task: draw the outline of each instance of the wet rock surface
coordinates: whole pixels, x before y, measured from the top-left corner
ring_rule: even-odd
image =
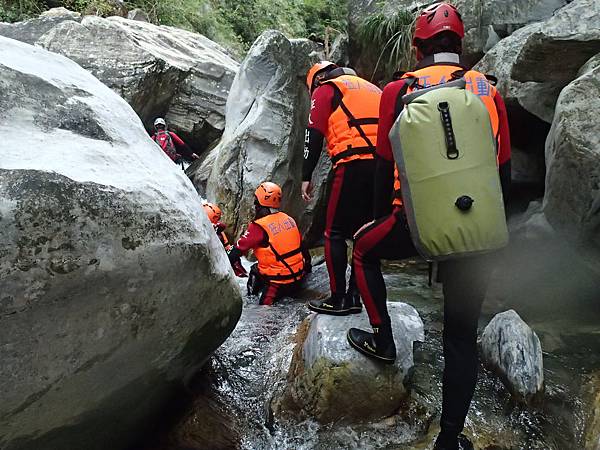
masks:
[[[229,90],[239,64],[228,55],[225,49],[201,35],[166,26],[157,26],[143,21],[112,17],[83,16],[63,9],[50,11],[39,18],[15,24],[0,24],[0,35],[37,45],[66,56],[88,70],[127,101],[141,118],[147,130],[152,130],[153,121],[158,116],[165,117],[169,126],[199,153],[222,134],[225,124],[225,105]]]
[[[296,352],[292,364],[293,372],[288,375],[291,383],[282,407],[297,407],[305,414],[324,423],[353,423],[384,418],[396,411],[408,394],[406,386],[409,373],[413,366],[413,342],[424,340],[423,324],[416,310],[409,305],[402,303],[389,303],[389,309],[397,350],[397,357],[395,365],[386,365],[373,361],[350,347],[346,338],[347,331],[353,327],[367,330],[371,330],[366,313],[342,317],[313,314],[307,319],[305,337],[301,342],[302,349]]]
[[[221,417],[222,410],[229,411],[222,423],[232,429],[231,436],[240,431],[238,444],[241,449],[357,449],[398,448],[414,450],[431,450],[437,433],[441,402],[443,305],[441,286],[427,286],[427,264],[410,260],[383,264],[389,300],[407,302],[417,309],[424,323],[425,342],[414,348],[414,371],[409,382],[410,394],[398,412],[381,420],[346,425],[342,423],[324,424],[302,416],[283,417],[277,413],[277,401],[291,381],[288,374],[294,350],[302,347],[298,342],[298,327],[309,314],[303,301],[326,296],[328,287],[325,267],[315,259],[315,268],[299,298],[285,298],[272,307],[258,307],[256,298],[246,297],[242,317],[234,333],[216,353],[210,364],[215,380],[207,393],[203,387],[201,395],[220,406],[203,407],[192,411],[187,424],[204,422],[211,411],[214,417]],[[539,335],[545,349],[545,377],[546,391],[543,404],[530,409],[515,403],[497,375],[482,367],[465,430],[477,449],[511,450],[524,448],[554,450],[578,447],[584,424],[589,422],[588,412],[582,412],[581,373],[594,372],[600,365],[600,349],[596,338],[598,315],[580,299],[575,306],[567,293],[561,291],[556,298],[548,296],[557,286],[547,286],[548,291],[538,291],[539,300],[518,281],[513,288],[525,295],[515,296],[505,280],[502,284],[507,295],[528,313],[527,320]],[[500,308],[496,299],[490,298],[484,303],[485,311],[480,322],[481,328]],[[534,260],[525,260],[525,266],[516,268],[522,275],[533,267],[543,270]],[[145,450],[181,450],[180,445],[141,447]],[[190,449],[201,450],[207,448],[203,440],[193,445],[186,440]],[[242,293],[245,289],[245,280],[239,279]]]
[[[583,387],[584,399],[584,414],[586,418],[586,422],[583,429],[581,444],[585,450],[600,450],[600,371],[586,377],[586,381]]]
[[[0,122],[5,144],[0,161],[0,280],[0,447],[7,450],[126,449],[138,438],[149,422],[159,414],[176,386],[195,371],[233,330],[240,313],[240,296],[224,252],[204,214],[190,181],[150,139],[130,106],[88,72],[66,57],[0,36],[0,106],[10,121]]]
[[[515,311],[511,310],[496,315],[485,328],[482,334],[480,344],[482,356],[486,364],[498,373],[518,401],[530,402],[543,394],[544,384],[542,348],[539,339],[535,333],[520,317]]]
[[[206,163],[211,166],[204,193],[209,200],[217,202],[224,211],[224,217],[229,218],[234,233],[238,234],[254,215],[253,194],[257,186],[264,181],[271,181],[280,185],[283,191],[282,209],[302,224],[305,205],[300,196],[301,175],[304,135],[310,103],[305,81],[306,71],[317,59],[313,44],[305,40],[290,40],[278,31],[265,31],[255,42],[244,60],[232,86],[226,109],[227,125],[222,140],[207,158]],[[190,174],[200,190],[206,169],[202,165]]]

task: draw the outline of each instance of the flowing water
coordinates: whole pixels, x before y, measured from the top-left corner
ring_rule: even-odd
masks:
[[[384,271],[390,301],[403,301],[415,306],[425,323],[426,341],[415,348],[415,369],[410,382],[412,393],[397,415],[376,423],[352,426],[338,425],[320,425],[312,420],[283,421],[273,417],[270,408],[271,399],[279,394],[285,385],[287,372],[295,345],[295,331],[308,313],[304,303],[307,299],[325,296],[327,289],[327,278],[324,266],[317,266],[302,299],[284,299],[274,307],[261,307],[256,304],[257,298],[244,298],[244,310],[237,328],[209,363],[210,387],[202,393],[218,405],[220,426],[229,440],[227,444],[207,444],[206,436],[196,441],[188,439],[185,445],[167,447],[171,449],[235,448],[252,449],[429,449],[437,431],[441,400],[442,293],[439,285],[427,286],[427,265],[417,260],[386,264]],[[543,402],[528,408],[513,403],[505,388],[495,375],[482,368],[465,431],[475,442],[476,448],[499,449],[577,449],[586,418],[580,389],[584,375],[600,370],[600,328],[597,314],[578,314],[541,315],[535,305],[525,318],[539,335],[544,349],[546,391]],[[185,416],[184,428],[203,422],[216,408],[197,403]],[[492,316],[506,307],[495,298],[484,310],[480,325],[485,326]]]

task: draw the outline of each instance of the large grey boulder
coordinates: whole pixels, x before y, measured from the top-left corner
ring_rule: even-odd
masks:
[[[593,254],[592,258],[596,267],[600,267],[600,199],[598,183],[600,176],[600,123],[595,115],[600,109],[600,54],[583,67],[578,78],[568,85],[561,93],[557,103],[555,118],[546,142],[546,189],[543,206],[544,213],[553,227],[566,236],[570,242],[578,244],[587,251]]]
[[[532,23],[549,18],[560,8],[569,3],[570,0],[514,0],[510,1],[500,0],[485,0],[481,1],[465,0],[456,0],[454,3],[461,13],[465,24],[465,37],[463,43],[463,52],[471,62],[477,61],[488,49],[492,48],[497,39],[507,37],[520,28]]]
[[[63,7],[57,7],[44,12],[37,18],[15,23],[0,23],[0,35],[25,42],[33,44],[42,36],[47,32],[53,29],[54,27],[67,20],[79,22],[82,17],[80,13],[69,10]]]
[[[519,316],[513,309],[496,315],[485,328],[481,338],[481,349],[483,358],[486,364],[499,373],[500,377],[517,400],[527,402],[537,399],[543,393],[544,387],[543,364],[542,349],[539,339],[535,333]]]
[[[413,345],[415,341],[424,341],[423,322],[414,308],[408,304],[392,302],[388,304],[397,350],[397,358],[394,365],[387,365],[375,362],[351,348],[346,339],[347,329],[354,327],[370,330],[367,314],[338,317],[314,314],[310,316],[306,336],[294,356],[288,376],[289,385],[279,405],[280,412],[296,411],[325,423],[336,422],[355,423],[378,419],[391,415],[399,406],[408,393],[406,383],[413,364]]]
[[[0,34],[29,43],[38,45],[74,60],[125,99],[139,115],[147,130],[151,130],[156,116],[165,116],[170,127],[199,152],[220,136],[225,126],[225,105],[229,89],[239,65],[227,53],[225,49],[201,35],[170,27],[117,17],[79,16],[66,10],[60,10],[55,13],[22,23],[0,25]]]
[[[146,430],[148,422],[161,413],[174,388],[195,371],[232,331],[241,312],[241,299],[226,257],[200,206],[199,198],[183,172],[151,141],[131,107],[87,71],[65,57],[0,36],[1,133],[4,140],[0,168],[0,448],[5,450],[126,449]]]
[[[508,37],[504,38],[489,51],[474,68],[479,71],[492,74],[498,78],[497,86],[509,109],[519,107],[536,116],[547,123],[551,123],[554,115],[554,107],[559,94],[564,84],[557,82],[548,82],[540,83],[531,81],[521,82],[512,78],[512,71],[522,47],[527,40],[542,27],[542,23],[534,23],[518,30]]]
[[[521,250],[526,244],[542,245],[547,247],[549,242],[560,240],[555,231],[549,223],[542,210],[542,201],[531,201],[525,212],[511,216],[508,223],[511,238]]]
[[[584,62],[594,55],[600,52],[600,3],[596,0],[575,0],[558,11],[541,25],[540,29],[528,37],[524,43],[512,71],[512,75],[517,81],[560,82],[564,85],[575,78],[578,71]]]
[[[300,196],[304,133],[310,104],[308,92],[304,83],[306,72],[317,57],[313,52],[314,46],[307,40],[289,40],[281,32],[270,30],[264,32],[253,44],[241,66],[232,86],[226,108],[226,127],[222,140],[207,158],[206,163],[190,173],[199,191],[212,201],[216,201],[224,211],[224,218],[237,234],[254,215],[253,192],[262,181],[273,181],[283,188],[282,210],[301,221],[305,206]],[[207,165],[210,174],[204,183],[202,173],[207,173]],[[202,186],[205,182],[207,188],[203,193]]]

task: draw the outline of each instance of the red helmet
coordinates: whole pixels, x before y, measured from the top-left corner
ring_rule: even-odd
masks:
[[[255,192],[255,196],[259,204],[266,207],[273,208],[279,208],[281,203],[282,193],[281,188],[277,184],[270,182],[263,182],[258,187]]]
[[[448,31],[455,33],[462,39],[464,36],[464,25],[460,14],[457,9],[453,5],[446,3],[436,3],[424,9],[416,20],[415,30],[413,38],[413,46],[417,38],[423,40],[428,39],[441,32]]]
[[[306,82],[308,88],[311,93],[316,86],[314,86],[316,77],[319,73],[339,67],[335,63],[328,61],[320,61],[312,66],[307,73],[307,77]]]
[[[215,224],[220,221],[222,214],[222,213],[220,209],[217,205],[208,202],[203,204],[204,209],[211,223]]]

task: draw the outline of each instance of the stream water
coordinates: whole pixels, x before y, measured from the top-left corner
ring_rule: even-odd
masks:
[[[254,449],[429,449],[437,432],[441,400],[442,297],[440,285],[427,286],[427,265],[419,260],[385,264],[384,271],[390,301],[403,301],[415,306],[425,323],[426,341],[415,348],[415,370],[411,380],[412,394],[396,415],[376,423],[348,426],[334,424],[324,425],[308,420],[294,422],[278,420],[272,416],[269,405],[272,398],[282,390],[295,345],[294,337],[297,327],[308,314],[304,303],[307,299],[324,296],[327,291],[327,277],[324,266],[317,266],[301,299],[284,299],[274,307],[258,307],[256,298],[244,297],[244,309],[240,322],[231,336],[217,352],[208,365],[209,386],[199,397],[211,399],[208,406],[205,400],[196,403],[185,414],[179,428],[178,446],[169,445],[160,448],[179,449],[231,448]],[[585,375],[600,370],[600,316],[587,309],[581,313],[544,314],[533,304],[524,308],[524,318],[540,336],[544,350],[546,391],[543,401],[536,406],[527,408],[513,403],[506,389],[495,375],[482,367],[466,428],[466,434],[472,438],[477,448],[494,449],[578,449],[585,420],[581,387]],[[496,296],[486,305],[480,323],[483,328],[495,313],[506,309],[506,302]],[[219,429],[207,442],[206,432],[190,432],[194,427],[206,422],[211,414],[218,415]]]

